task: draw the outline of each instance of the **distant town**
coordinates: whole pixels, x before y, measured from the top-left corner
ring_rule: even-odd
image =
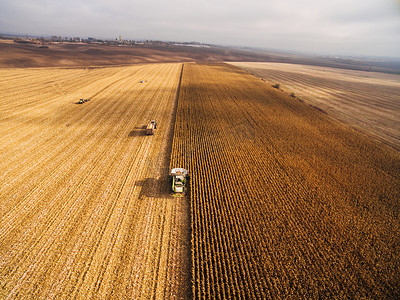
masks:
[[[17,43],[33,44],[40,45],[40,47],[47,48],[47,45],[52,44],[61,43],[84,44],[114,45],[121,46],[128,46],[149,45],[172,46],[179,46],[201,48],[209,48],[210,45],[197,42],[179,42],[171,41],[149,40],[128,40],[124,39],[120,36],[114,40],[100,39],[92,37],[83,38],[79,37],[64,37],[60,36],[42,37],[18,36],[4,35],[0,35],[0,38],[3,39],[13,40]]]

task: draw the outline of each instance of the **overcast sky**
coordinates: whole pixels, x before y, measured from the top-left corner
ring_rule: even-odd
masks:
[[[194,41],[224,45],[248,46],[275,49],[300,51],[319,54],[395,56],[400,58],[400,0],[177,0],[0,0],[0,33],[39,35],[76,36],[114,39],[120,37],[135,40],[146,39],[176,41]]]

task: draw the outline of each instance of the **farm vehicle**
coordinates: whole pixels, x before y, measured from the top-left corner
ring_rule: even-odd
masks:
[[[188,172],[186,169],[180,168],[175,168],[171,170],[171,179],[172,183],[171,187],[174,194],[174,196],[183,196],[187,191],[188,182],[189,178]]]
[[[153,120],[147,125],[146,130],[146,134],[149,135],[154,135],[154,131],[157,127],[157,122],[154,120]]]
[[[80,99],[78,103],[79,104],[84,104],[86,102],[90,101],[90,99]]]

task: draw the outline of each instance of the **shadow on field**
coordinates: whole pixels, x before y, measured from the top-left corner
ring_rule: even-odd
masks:
[[[136,181],[135,186],[142,186],[141,191],[139,197],[140,198],[144,196],[150,198],[165,198],[169,196],[170,196],[170,180],[169,176],[164,176],[158,179],[154,178],[148,178],[144,180],[138,181]]]
[[[141,126],[133,127],[135,128],[131,131],[130,132],[128,136],[130,137],[145,136],[146,136],[146,126],[145,125]]]

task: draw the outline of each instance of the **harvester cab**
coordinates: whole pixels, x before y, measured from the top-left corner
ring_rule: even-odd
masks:
[[[187,182],[189,178],[188,172],[186,169],[180,168],[175,168],[171,170],[172,181],[172,185],[171,187],[174,194],[174,196],[183,196],[186,192],[187,186]]]

